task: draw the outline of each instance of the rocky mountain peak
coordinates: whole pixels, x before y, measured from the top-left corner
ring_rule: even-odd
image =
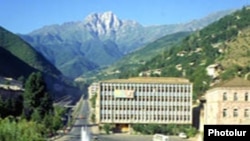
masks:
[[[84,21],[87,28],[92,31],[98,34],[99,35],[101,35],[109,33],[109,32],[118,30],[122,25],[122,21],[114,14],[110,11],[102,13],[95,13],[88,15]]]

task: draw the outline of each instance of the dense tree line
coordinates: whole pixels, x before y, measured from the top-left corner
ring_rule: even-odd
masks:
[[[43,119],[45,116],[46,115],[52,113],[53,109],[53,103],[51,95],[47,92],[46,84],[42,77],[42,73],[32,73],[25,83],[25,90],[23,95],[24,115],[27,119],[31,119],[32,115],[33,116],[39,119],[35,119],[38,121],[40,120],[39,118]]]
[[[0,141],[14,141],[18,140],[22,141],[23,140],[27,141],[32,140],[42,140],[47,137],[55,133],[59,129],[63,126],[61,119],[66,110],[63,107],[53,106],[53,98],[47,90],[46,84],[44,80],[41,72],[34,72],[29,76],[25,82],[25,89],[22,95],[17,98],[13,99],[14,98],[4,99],[0,98],[0,127],[1,125],[0,134]]]
[[[142,134],[150,134],[152,135],[158,133],[168,135],[176,135],[181,132],[185,132],[189,137],[193,137],[197,133],[197,129],[193,127],[190,125],[186,125],[168,124],[164,125],[156,124],[133,124],[132,126],[133,130]]]
[[[3,141],[45,141],[45,139],[43,135],[43,132],[45,128],[44,126],[33,121],[28,121],[25,119],[17,119],[13,117],[6,117],[8,118],[0,119],[0,140]]]
[[[10,115],[14,116],[18,116],[22,114],[22,109],[23,105],[22,96],[19,96],[15,98],[9,98],[3,99],[0,95],[0,117],[3,118],[4,118]]]

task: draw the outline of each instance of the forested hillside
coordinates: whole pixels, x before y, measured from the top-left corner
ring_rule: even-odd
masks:
[[[24,63],[25,63],[29,66],[38,70],[45,73],[56,75],[60,75],[62,73],[54,67],[51,63],[46,60],[46,58],[33,49],[30,45],[21,39],[21,38],[5,29],[0,26],[0,47],[11,55],[17,58]],[[16,63],[12,61],[9,65],[12,65],[14,69],[14,67],[18,64],[14,64]],[[17,70],[11,69],[10,68],[9,73],[11,73],[11,71],[15,71]],[[3,60],[7,59],[1,57],[5,57],[3,56],[0,56],[2,61]],[[4,65],[2,65],[0,66],[4,68]],[[19,70],[18,69],[20,66],[17,68],[15,69]],[[25,72],[24,72],[22,73],[27,73]],[[6,55],[4,56],[7,57]]]
[[[29,44],[16,35],[1,27],[0,28],[0,76],[5,77],[16,79],[22,78],[26,79],[32,72],[38,72],[38,71],[43,73],[49,90],[53,94],[55,98],[63,96],[70,93],[74,99],[78,99],[80,93],[79,89],[73,86],[71,81],[66,80],[58,69],[47,60],[44,56],[39,53]]]
[[[229,15],[222,18],[218,21],[213,23],[201,30],[194,33],[187,37],[180,43],[172,47],[168,50],[160,54],[151,60],[147,62],[137,70],[137,74],[131,73],[123,77],[133,76],[138,75],[139,72],[142,72],[157,69],[161,70],[161,74],[157,76],[171,76],[184,77],[190,79],[190,81],[194,83],[194,98],[198,98],[200,96],[211,86],[216,82],[228,79],[237,75],[238,76],[243,77],[250,72],[250,41],[249,43],[250,35],[249,33],[250,29],[250,7],[245,7]],[[208,75],[206,68],[213,64],[218,64],[221,69],[217,77],[212,77]]]
[[[8,51],[1,47],[0,48],[0,66],[1,64],[0,71],[0,75],[2,76],[15,78],[16,79],[22,77],[20,76],[27,77],[31,72],[38,71],[27,64],[20,60],[20,59],[13,55]]]
[[[169,48],[183,40],[186,37],[192,33],[193,32],[179,32],[173,34],[167,35],[155,41],[150,43],[145,46],[143,46],[137,50],[125,56],[118,61],[112,65],[108,67],[101,70],[98,74],[94,72],[90,74],[86,73],[83,77],[87,78],[90,76],[94,76],[94,79],[99,79],[97,80],[103,79],[107,79],[117,77],[121,77],[134,75],[138,74],[138,71],[137,71],[140,66],[144,66],[146,62],[150,60],[154,57],[160,54],[169,49]]]

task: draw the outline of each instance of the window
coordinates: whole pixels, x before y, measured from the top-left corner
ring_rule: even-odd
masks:
[[[248,101],[249,97],[247,91],[245,94],[245,101]]]
[[[223,109],[223,117],[227,117],[227,109]]]
[[[226,101],[227,99],[227,93],[225,91],[223,94],[223,101]]]
[[[249,117],[249,109],[245,109],[244,113],[244,117]]]
[[[237,101],[238,100],[238,96],[236,92],[234,94],[234,101]]]
[[[233,113],[233,117],[238,117],[238,109],[234,109]]]
[[[179,120],[179,116],[177,114],[176,119],[178,122]]]

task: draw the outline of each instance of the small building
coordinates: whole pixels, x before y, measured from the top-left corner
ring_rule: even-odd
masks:
[[[141,123],[148,124],[146,123],[165,124],[192,124],[192,95],[193,89],[192,84],[189,80],[182,78],[156,77],[134,77],[136,78],[122,79],[107,80],[99,83],[99,91],[97,96],[96,107],[96,121],[100,124],[109,123],[113,124],[122,131],[129,131],[131,124],[137,123]]]
[[[219,64],[214,64],[210,65],[206,68],[207,74],[208,75],[212,77],[213,79],[218,77],[220,72],[223,70],[222,66]]]
[[[21,82],[18,81],[11,78],[8,78],[0,76],[0,96],[2,99],[15,98],[21,95],[24,91],[23,87]]]
[[[217,85],[206,92],[205,97],[206,101],[204,105],[204,124],[250,124],[250,81],[240,78],[236,77],[228,81],[223,82]]]

